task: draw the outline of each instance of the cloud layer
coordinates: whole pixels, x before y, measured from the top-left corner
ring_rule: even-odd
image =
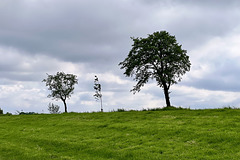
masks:
[[[24,0],[20,1],[3,0],[0,4],[0,106],[5,111],[14,112],[18,110],[41,112],[47,112],[47,106],[50,101],[62,105],[61,101],[55,102],[45,96],[49,94],[41,80],[46,78],[46,73],[53,74],[60,71],[76,74],[79,80],[75,93],[68,102],[70,111],[98,111],[100,106],[93,98],[94,91],[93,86],[94,75],[98,75],[103,87],[104,110],[109,111],[119,108],[134,109],[161,107],[165,105],[162,89],[158,87],[154,81],[145,86],[140,93],[133,95],[129,91],[135,83],[131,78],[124,77],[123,72],[119,68],[118,64],[127,56],[132,44],[130,37],[144,37],[156,31],[165,30],[176,36],[177,41],[188,51],[192,65],[191,71],[184,76],[182,82],[172,87],[171,98],[173,105],[195,108],[211,108],[229,105],[239,106],[240,84],[239,80],[240,42],[240,14],[239,1],[235,0],[225,1],[197,1],[185,0],[181,1],[171,0],[156,1],[136,0],[127,0],[115,1],[105,0],[101,1],[93,0],[70,0],[66,1],[62,0]]]

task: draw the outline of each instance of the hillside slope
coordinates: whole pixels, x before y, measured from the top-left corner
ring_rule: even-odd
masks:
[[[240,159],[240,110],[226,109],[216,109],[214,110],[180,110],[158,111],[141,111],[121,112],[99,113],[73,113],[54,115],[28,115],[6,116],[0,116],[0,160],[11,159],[37,160],[48,159],[70,159],[93,160],[104,160],[106,159],[113,160],[117,159],[122,160],[132,159],[139,160],[169,159],[173,160],[186,159],[220,159],[224,160],[229,159]]]

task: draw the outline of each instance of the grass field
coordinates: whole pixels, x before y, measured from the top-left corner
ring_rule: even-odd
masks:
[[[216,160],[240,159],[240,110],[236,109],[215,109],[213,110],[178,110],[156,111],[141,111],[121,112],[99,113],[73,113],[54,115],[22,115],[0,116],[0,160],[29,160],[58,159],[103,160],[107,159],[112,160],[162,160],[198,159],[205,160]]]

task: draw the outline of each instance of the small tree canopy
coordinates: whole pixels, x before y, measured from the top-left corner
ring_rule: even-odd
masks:
[[[95,89],[95,93],[94,96],[96,100],[99,100],[100,98],[101,104],[101,112],[103,112],[102,101],[101,85],[99,82],[98,78],[95,74],[94,85],[93,89],[94,88]]]
[[[189,56],[186,55],[187,51],[182,49],[180,45],[176,42],[175,36],[171,36],[168,32],[164,31],[159,32],[154,32],[153,34],[149,34],[147,38],[135,38],[131,37],[134,43],[127,57],[124,61],[119,63],[121,69],[125,69],[124,75],[128,76],[134,76],[134,80],[138,83],[132,88],[133,93],[139,92],[144,85],[150,79],[155,79],[158,85],[164,89],[165,97],[167,106],[170,106],[169,93],[170,86],[177,83],[179,81],[181,81],[181,76],[191,69],[190,68],[191,64],[189,60]]]
[[[59,114],[60,113],[59,109],[60,107],[59,106],[52,103],[49,103],[48,108],[49,112],[52,114]]]
[[[63,101],[65,108],[65,112],[67,112],[67,110],[66,99],[71,97],[71,94],[73,94],[74,86],[74,85],[78,83],[77,76],[72,74],[66,74],[63,72],[57,72],[57,74],[55,75],[51,75],[47,74],[48,76],[48,78],[43,80],[46,84],[46,85],[51,92],[52,93],[48,95],[48,97],[52,97],[54,99],[60,99]]]

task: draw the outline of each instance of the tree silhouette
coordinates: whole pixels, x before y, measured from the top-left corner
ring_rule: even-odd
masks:
[[[156,79],[158,86],[162,87],[164,91],[165,98],[167,106],[171,106],[169,94],[169,90],[171,85],[175,84],[179,81],[181,81],[181,76],[185,74],[188,70],[189,72],[191,64],[189,60],[189,56],[186,55],[187,51],[182,49],[181,46],[177,42],[175,36],[171,36],[168,32],[164,31],[159,32],[154,32],[153,34],[149,34],[147,38],[136,38],[130,37],[134,42],[128,56],[124,61],[119,63],[121,69],[125,69],[124,74],[129,77],[134,75],[134,79],[138,83],[132,88],[133,93],[139,92],[140,90],[149,79]]]
[[[98,78],[95,74],[94,86],[95,92],[94,96],[96,100],[100,100],[101,102],[101,112],[103,112],[102,101],[101,85],[99,82]]]
[[[74,85],[78,83],[77,76],[72,74],[66,74],[63,72],[57,72],[57,74],[55,75],[51,75],[47,74],[48,76],[48,78],[43,80],[46,84],[46,85],[51,92],[52,93],[47,96],[49,97],[53,97],[53,99],[60,99],[63,101],[65,109],[65,112],[67,112],[67,110],[66,99],[71,97],[71,94],[73,94],[74,86]]]

